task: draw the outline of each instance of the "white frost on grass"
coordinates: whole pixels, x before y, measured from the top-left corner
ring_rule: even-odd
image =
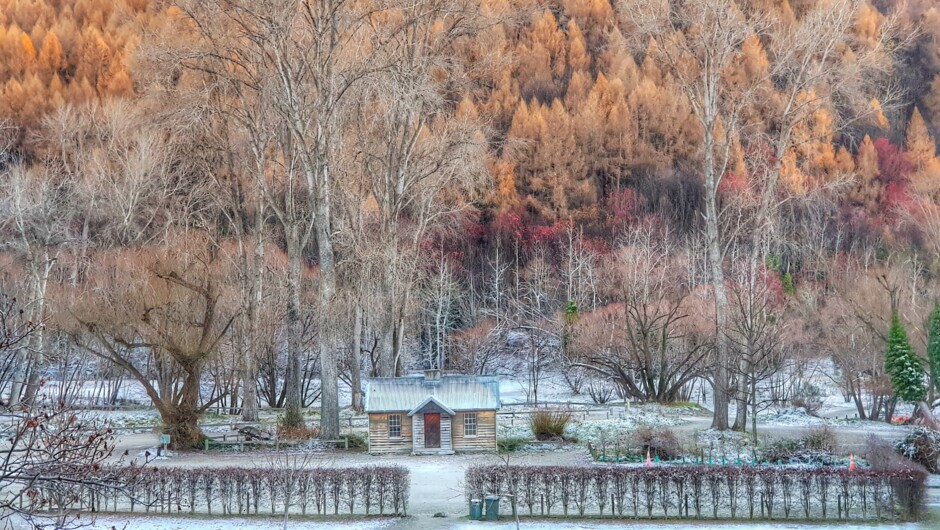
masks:
[[[758,423],[768,425],[770,424],[781,425],[806,426],[823,425],[827,423],[825,419],[818,417],[809,415],[804,409],[792,407],[773,407],[758,414]]]
[[[651,414],[639,410],[638,413],[622,418],[594,420],[589,422],[575,422],[566,427],[566,434],[569,433],[581,443],[590,443],[594,445],[605,443],[612,443],[624,438],[636,430],[643,427],[668,427],[683,424],[683,420],[658,414]]]
[[[597,419],[590,419],[584,420],[572,419],[565,428],[565,436],[574,439],[583,444],[589,443],[596,445],[607,443],[613,443],[622,440],[636,430],[643,427],[673,427],[686,422],[678,416],[665,415],[657,407],[649,410],[639,407],[633,407],[623,418]],[[497,435],[499,439],[516,438],[535,439],[528,422],[528,416],[521,415],[516,417],[514,425],[510,425],[504,422],[499,423],[497,427]]]

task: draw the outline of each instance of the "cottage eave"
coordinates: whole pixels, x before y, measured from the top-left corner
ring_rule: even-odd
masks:
[[[373,410],[365,410],[365,414],[394,414],[399,413],[407,415],[411,411],[408,409],[377,409]],[[467,412],[477,412],[492,411],[499,410],[496,408],[489,407],[487,408],[454,408],[452,409],[455,414]]]
[[[407,416],[413,416],[424,409],[429,405],[433,404],[440,408],[444,412],[451,416],[455,415],[455,411],[431,395],[426,398],[408,412]]]

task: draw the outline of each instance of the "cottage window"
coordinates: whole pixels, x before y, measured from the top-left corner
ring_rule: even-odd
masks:
[[[401,438],[401,414],[394,414],[388,416],[388,433],[390,438]]]
[[[477,436],[477,413],[465,413],[464,418],[464,436]]]

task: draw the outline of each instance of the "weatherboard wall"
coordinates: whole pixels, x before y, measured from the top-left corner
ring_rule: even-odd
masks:
[[[399,414],[401,417],[401,438],[389,438],[388,419],[389,414],[373,413],[369,414],[369,452],[377,454],[382,453],[395,453],[410,454],[413,450],[413,422],[411,417],[407,416],[406,411]]]

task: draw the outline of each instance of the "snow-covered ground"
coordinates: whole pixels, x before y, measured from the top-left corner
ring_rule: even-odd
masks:
[[[674,430],[685,447],[708,450],[716,445],[721,448],[716,454],[734,455],[744,453],[749,442],[745,438],[732,436],[718,441],[712,435],[699,435],[710,426],[710,395],[705,391],[704,402],[673,406],[616,402],[603,405],[594,404],[587,392],[574,394],[559,372],[546,372],[539,384],[539,406],[573,411],[572,420],[566,430],[566,436],[584,446],[589,443],[596,447],[621,443],[640,427],[667,428]],[[888,437],[902,437],[908,428],[857,419],[854,404],[845,402],[831,375],[831,364],[822,363],[803,377],[819,389],[823,399],[823,407],[817,416],[811,416],[801,409],[792,407],[766,407],[758,415],[760,437],[798,437],[815,428],[828,426],[838,431],[853,432],[851,443],[860,446],[868,432]],[[527,404],[527,386],[524,378],[503,377],[500,382],[501,396],[504,406],[499,417],[497,434],[501,439],[514,438],[533,439],[528,424],[528,414],[535,408]],[[146,397],[136,380],[126,380],[122,396],[141,400],[141,408],[129,410],[87,411],[83,415],[103,419],[122,433],[149,433],[160,426],[159,414],[146,403]],[[354,413],[349,407],[349,388],[341,384],[341,425],[345,431],[366,432],[367,417]],[[218,433],[230,431],[238,426],[241,417],[210,413],[202,419],[206,433]],[[262,427],[269,430],[274,428],[280,412],[262,409],[261,418]],[[522,451],[553,451],[558,449],[542,444],[522,445]],[[314,407],[306,411],[310,422],[316,423],[318,409]]]
[[[282,520],[259,518],[240,519],[228,518],[198,519],[194,518],[144,517],[121,518],[109,516],[101,516],[89,528],[95,530],[129,529],[140,530],[234,530],[238,529],[275,530],[286,528],[293,530],[345,530],[418,529],[483,530],[516,528],[516,523],[508,518],[498,522],[484,521],[468,521],[464,519],[446,518],[431,519],[425,518],[407,518],[400,520],[376,520],[318,521],[313,520],[291,519],[286,526]],[[671,522],[606,521],[592,520],[577,522],[544,520],[540,521],[521,521],[517,527],[521,530],[605,530],[616,528],[635,530],[702,530],[716,527],[708,521],[683,523]],[[741,530],[798,530],[821,529],[856,530],[927,530],[930,523],[883,524],[824,524],[785,522],[747,523],[737,523],[722,521],[720,527]]]
[[[285,526],[284,519],[254,517],[248,518],[206,518],[147,516],[124,517],[108,516],[98,516],[90,526],[84,527],[95,530],[125,529],[131,530],[280,530],[286,527],[292,530],[377,530],[390,527],[399,522],[395,519],[364,520],[360,519],[328,521],[319,521],[307,519],[290,518]]]
[[[554,521],[535,521],[531,522],[521,522],[519,526],[520,530],[605,530],[615,528],[634,530],[701,530],[718,527],[714,522],[705,521],[694,523],[659,522],[615,521],[558,522]],[[785,522],[761,523],[733,523],[722,521],[719,527],[741,530],[804,530],[818,528],[823,528],[845,530],[870,530],[875,527],[881,530],[913,530],[930,528],[914,524],[884,524],[875,526],[871,525],[835,524],[831,525],[790,523]],[[453,526],[453,530],[477,530],[515,528],[515,522],[505,521],[497,524],[489,522],[469,522]]]

